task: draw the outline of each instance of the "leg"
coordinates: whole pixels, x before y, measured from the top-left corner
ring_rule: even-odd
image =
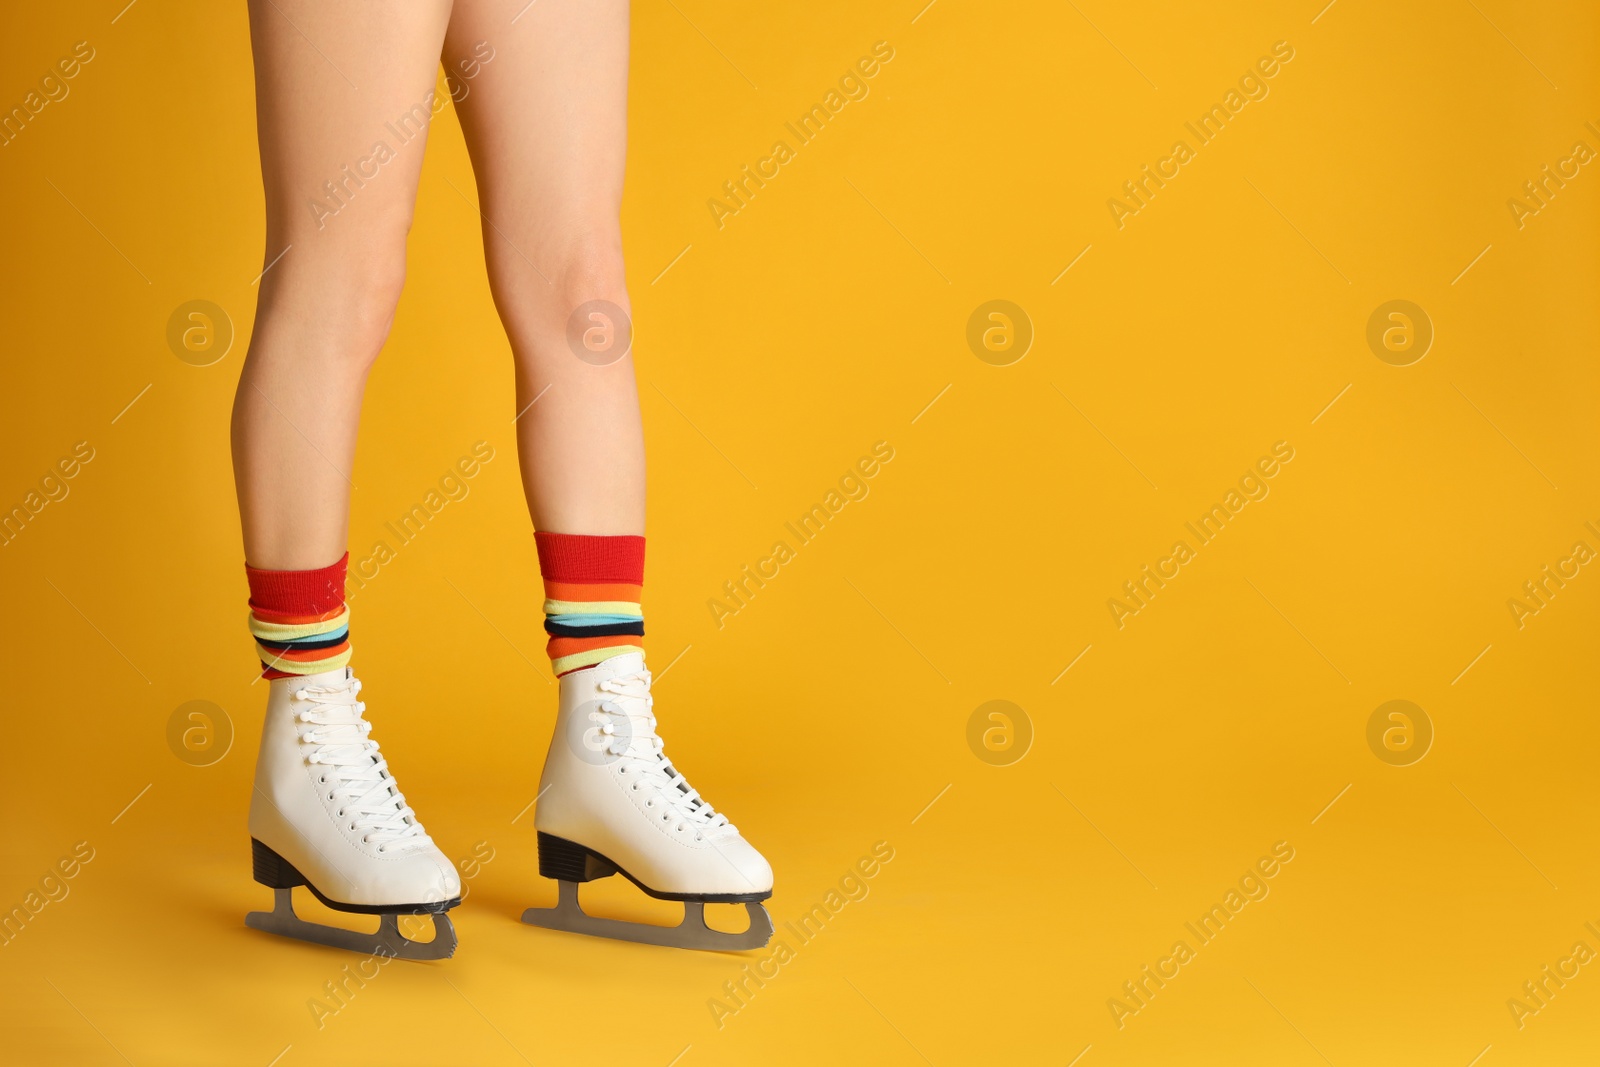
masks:
[[[361,398],[367,374],[388,332],[403,281],[405,247],[421,166],[428,108],[450,0],[424,0],[399,6],[356,0],[324,5],[307,0],[251,0],[250,15],[256,70],[258,124],[267,218],[264,266],[277,259],[261,278],[257,318],[234,406],[232,432],[235,471],[247,560],[256,567],[283,570],[322,566],[345,552],[350,484]],[[387,125],[414,136],[403,144]]]
[[[619,219],[625,146],[628,11],[625,0],[541,3],[524,9],[527,0],[457,0],[445,45],[446,66],[459,81],[458,108],[476,172],[490,282],[516,361],[519,460],[533,523],[538,530],[601,535],[643,535],[645,474],[642,431],[631,354],[610,351],[588,362],[575,356],[567,340],[568,319],[581,304],[602,299],[631,315],[624,279]]]
[[[527,910],[523,921],[552,928],[682,947],[736,950],[765,945],[773,928],[760,902],[772,894],[772,872],[763,857],[689,785],[665,755],[651,707],[650,672],[644,668],[639,592],[643,570],[644,470],[641,428],[631,358],[613,350],[586,359],[571,347],[572,334],[604,320],[570,321],[591,300],[627,309],[618,221],[625,145],[627,37],[627,0],[556,0],[524,8],[527,0],[457,0],[444,57],[466,93],[457,100],[478,180],[491,285],[517,360],[520,458],[546,587],[546,627],[561,692],[556,727],[545,764],[536,813],[541,874],[560,882],[560,907]],[[685,903],[684,924],[666,931],[589,917],[576,906],[577,883],[622,872],[648,894]],[[701,913],[706,902],[745,903],[752,923],[743,935],[706,929]]]
[[[246,917],[251,926],[304,940],[412,958],[438,958],[454,949],[454,937],[444,912],[459,902],[460,879],[415,818],[367,731],[359,684],[349,670],[348,613],[344,604],[344,561],[351,465],[365,377],[388,331],[402,282],[405,241],[418,181],[437,61],[450,8],[449,0],[393,5],[363,0],[253,0],[250,6],[268,242],[256,324],[234,407],[233,448],[251,592],[251,628],[270,683],[249,818],[255,880],[275,889],[278,908]],[[375,936],[326,931],[295,918],[288,897],[302,884],[331,907],[383,916]],[[396,914],[439,915],[434,942],[419,946],[399,933]]]

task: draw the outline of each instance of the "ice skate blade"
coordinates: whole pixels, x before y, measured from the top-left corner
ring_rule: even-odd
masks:
[[[432,914],[436,934],[430,943],[410,940],[399,930],[396,913],[381,913],[378,932],[370,934],[305,921],[294,913],[291,888],[276,888],[275,906],[272,912],[250,912],[244,920],[249,927],[288,938],[361,953],[410,960],[437,960],[451,957],[458,944],[452,922],[444,912]]]
[[[739,933],[728,933],[711,929],[705,922],[703,902],[684,901],[684,918],[677,926],[665,927],[592,916],[583,911],[578,900],[578,883],[561,880],[556,908],[528,908],[521,917],[522,922],[544,928],[651,945],[712,951],[743,951],[765,947],[774,932],[771,918],[761,903],[751,901],[745,904],[750,920],[749,929]]]

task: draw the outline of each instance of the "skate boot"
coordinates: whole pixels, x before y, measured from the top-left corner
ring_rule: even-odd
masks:
[[[552,909],[526,909],[521,921],[537,926],[656,945],[713,950],[745,950],[763,947],[774,933],[771,920],[761,903],[772,894],[773,874],[766,860],[688,784],[665,756],[652,711],[651,676],[638,653],[617,656],[561,677],[558,719],[542,775],[535,820],[541,876],[559,881],[558,905]],[[590,916],[578,904],[578,884],[620,873],[653,898],[684,902],[685,914],[679,926],[665,927]],[[750,926],[742,933],[722,933],[705,925],[703,908],[706,903],[745,903]]]
[[[365,705],[356,698],[362,687],[348,667],[321,673],[272,679],[249,817],[255,880],[275,890],[275,910],[247,914],[248,926],[288,937],[365,953],[420,960],[448,958],[456,948],[456,935],[446,912],[460,903],[460,881],[452,864],[431,841],[397,787],[363,717]],[[303,884],[325,905],[336,910],[381,916],[376,934],[366,934],[308,922],[294,914],[291,893]],[[397,915],[432,915],[436,936],[429,942],[413,941],[400,932]]]

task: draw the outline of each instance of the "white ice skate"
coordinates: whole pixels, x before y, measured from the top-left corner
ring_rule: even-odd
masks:
[[[293,938],[365,953],[412,959],[438,959],[453,955],[457,939],[446,912],[460,903],[460,881],[452,864],[433,843],[400,793],[362,715],[366,706],[356,698],[362,686],[347,667],[318,674],[272,679],[249,818],[255,880],[275,890],[275,910],[247,914],[248,926]],[[326,906],[341,911],[380,915],[380,929],[373,935],[307,922],[293,913],[292,890],[303,884]],[[397,915],[433,915],[435,938],[427,943],[411,940],[399,930]]]
[[[763,947],[774,933],[771,920],[761,902],[772,895],[773,874],[766,860],[688,784],[664,755],[651,709],[650,676],[639,654],[626,654],[561,677],[558,719],[543,771],[535,819],[541,875],[559,881],[557,907],[525,910],[521,920],[535,926],[658,945],[713,950],[743,950]],[[590,916],[578,904],[578,883],[620,873],[653,898],[684,902],[685,915],[679,926],[665,927]],[[703,909],[705,903],[744,903],[751,923],[743,933],[722,933],[705,925]]]

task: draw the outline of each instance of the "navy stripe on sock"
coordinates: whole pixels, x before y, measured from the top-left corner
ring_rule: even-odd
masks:
[[[644,626],[642,620],[624,623],[613,623],[590,626],[578,626],[553,622],[546,618],[545,629],[549,635],[563,637],[596,637],[625,635],[644,636]]]
[[[275,642],[257,638],[257,642],[263,647],[275,652],[316,650],[334,647],[343,643],[349,639],[348,630],[335,638],[323,640],[287,642]]]

